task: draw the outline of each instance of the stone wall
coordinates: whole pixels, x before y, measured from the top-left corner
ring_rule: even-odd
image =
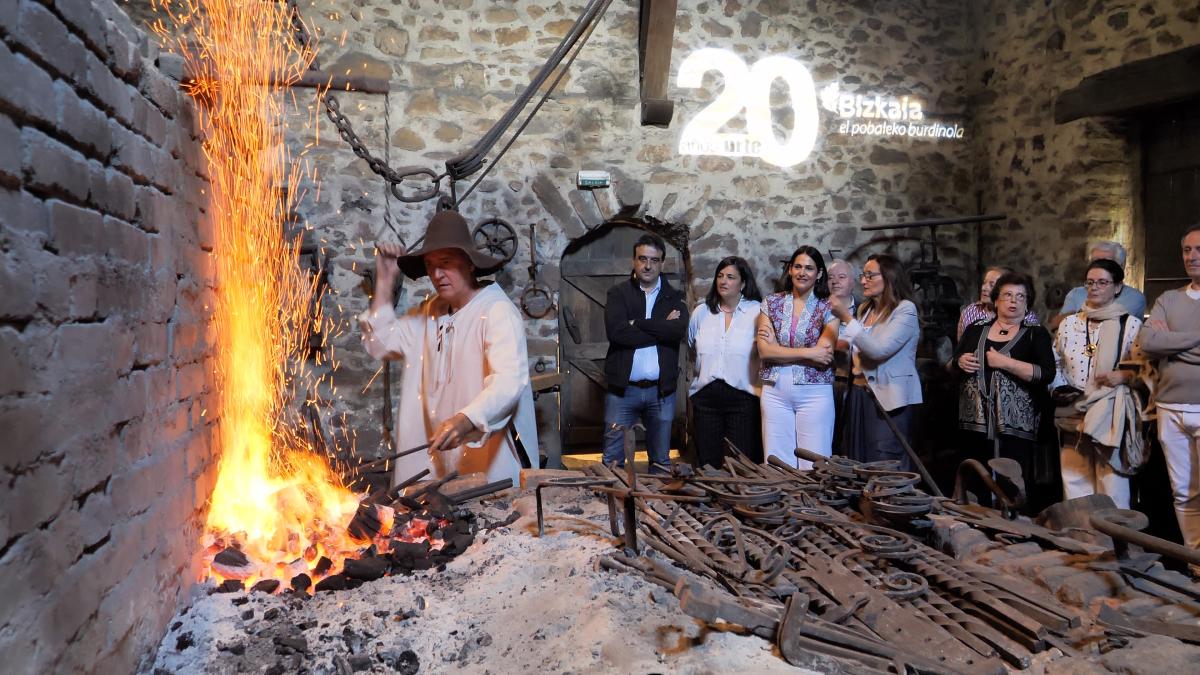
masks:
[[[1083,276],[1087,240],[1118,239],[1131,251],[1126,277],[1134,286],[1141,287],[1143,237],[1139,215],[1139,149],[1135,123],[1115,118],[1087,118],[1057,126],[1053,120],[1053,104],[1060,92],[1075,86],[1086,76],[1129,62],[1200,44],[1200,9],[1193,0],[1134,2],[1118,0],[1054,0],[1050,2],[1023,1],[971,3],[972,21],[979,34],[979,55],[974,64],[979,91],[971,106],[977,136],[978,180],[986,212],[1005,212],[1011,217],[1003,227],[988,230],[984,242],[990,260],[1025,268],[1041,282],[1040,293],[1049,300],[1047,290],[1077,285]]]
[[[144,36],[111,0],[4,1],[0,5],[0,336],[0,662],[8,672],[131,672],[146,664],[178,605],[196,579],[204,507],[215,478],[208,394],[207,305],[211,304],[211,232],[199,217],[204,187],[193,110],[171,81],[149,64]]]
[[[692,291],[703,295],[719,258],[738,253],[753,262],[761,284],[769,288],[782,259],[803,242],[862,262],[869,253],[891,248],[912,259],[926,231],[861,232],[859,225],[977,213],[970,142],[838,136],[836,116],[822,110],[818,144],[808,160],[784,169],[750,158],[681,156],[676,150],[681,129],[722,90],[720,75],[711,72],[700,90],[676,88],[675,75],[684,56],[703,47],[726,48],[753,62],[772,53],[789,55],[808,65],[818,89],[835,81],[852,93],[910,94],[925,100],[928,113],[940,120],[963,120],[974,75],[964,62],[971,53],[971,32],[964,4],[953,0],[911,2],[735,0],[683,3],[675,36],[669,95],[676,100],[675,120],[668,130],[639,126],[636,1],[616,0],[560,87],[522,136],[461,209],[470,221],[498,215],[512,222],[523,239],[516,259],[497,279],[516,299],[528,281],[528,225],[536,225],[543,281],[558,290],[558,263],[568,244],[620,211],[685,230]],[[498,4],[484,0],[373,2],[336,0],[306,11],[322,32],[320,58],[326,72],[373,75],[391,80],[389,94],[338,94],[342,107],[371,149],[381,156],[389,138],[391,164],[443,168],[445,160],[471,146],[503,112],[562,37],[584,5],[583,1]],[[294,139],[322,169],[320,193],[310,190],[301,211],[333,257],[331,311],[342,314],[345,331],[333,341],[340,367],[334,378],[362,453],[375,454],[379,441],[379,382],[368,384],[379,366],[363,354],[351,317],[366,306],[358,275],[371,264],[372,241],[386,231],[385,212],[408,243],[417,238],[435,205],[386,202],[382,184],[336,135],[326,119],[313,131],[310,110],[298,110]],[[965,288],[973,275],[974,231],[962,226],[942,231],[942,260]],[[553,313],[543,321],[530,321],[531,356],[555,363],[559,322]],[[589,194],[575,189],[575,171],[600,168],[614,173],[614,187]],[[790,112],[775,118],[777,134],[786,137]],[[776,85],[772,101],[780,103],[787,92]]]

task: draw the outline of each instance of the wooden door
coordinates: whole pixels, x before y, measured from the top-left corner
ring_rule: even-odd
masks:
[[[1181,258],[1179,241],[1186,228],[1200,220],[1200,115],[1194,110],[1198,101],[1191,101],[1185,104],[1164,108],[1142,118],[1143,172],[1143,207],[1146,254],[1145,259],[1145,293],[1148,303],[1147,310],[1151,309],[1156,298],[1165,290],[1181,287],[1188,281]]]
[[[588,453],[601,451],[604,420],[605,381],[603,370],[608,345],[604,322],[604,314],[607,291],[614,284],[629,279],[632,270],[633,244],[646,232],[633,226],[613,225],[610,229],[568,250],[561,262],[559,337],[563,378],[560,400],[560,413],[563,453]],[[687,351],[681,348],[678,391],[671,447],[681,447],[685,425],[686,384],[684,362]],[[668,244],[663,275],[674,287],[686,290],[686,280],[681,279],[684,266],[680,253]]]

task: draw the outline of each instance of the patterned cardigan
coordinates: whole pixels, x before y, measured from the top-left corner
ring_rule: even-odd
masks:
[[[792,332],[793,297],[791,291],[770,294],[761,304],[761,311],[772,324],[778,345],[791,348],[809,348],[815,346],[826,324],[833,319],[830,301],[811,295],[796,323],[796,332]],[[834,370],[832,366],[822,369],[798,364],[788,365],[768,365],[764,363],[759,376],[765,382],[775,383],[783,371],[791,370],[793,385],[821,384],[832,384],[834,380]]]

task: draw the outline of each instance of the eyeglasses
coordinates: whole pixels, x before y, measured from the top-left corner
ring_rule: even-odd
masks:
[[[636,259],[639,263],[646,264],[657,264],[661,263],[663,259],[659,257],[637,256]]]
[[[859,279],[869,281],[881,276],[881,273],[874,273],[864,272],[859,275]]]
[[[1096,280],[1089,279],[1084,282],[1085,287],[1089,288],[1093,288],[1093,287],[1102,289],[1107,287],[1113,284],[1113,282],[1109,280],[1100,279]]]
[[[1004,292],[999,295],[999,298],[1011,302],[1024,302],[1027,300],[1027,296],[1022,293]]]

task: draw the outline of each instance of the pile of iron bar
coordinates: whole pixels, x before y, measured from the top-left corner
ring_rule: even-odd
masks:
[[[732,456],[721,469],[662,477],[591,466],[588,488],[608,497],[614,536],[624,536],[625,555],[606,556],[599,562],[607,569],[637,572],[675,593],[685,613],[715,625],[732,624],[777,643],[787,662],[814,669],[851,672],[997,673],[1030,666],[1032,655],[1056,647],[1067,657],[1082,656],[1072,645],[1104,641],[1106,629],[1085,613],[1063,605],[1036,584],[952,557],[924,543],[934,519],[957,518],[1020,532],[1042,543],[1062,538],[1027,521],[1009,521],[990,509],[969,510],[917,490],[918,474],[900,472],[890,463],[859,464],[842,458],[829,458],[804,473],[777,461],[765,466]],[[618,511],[628,527],[620,533]]]

